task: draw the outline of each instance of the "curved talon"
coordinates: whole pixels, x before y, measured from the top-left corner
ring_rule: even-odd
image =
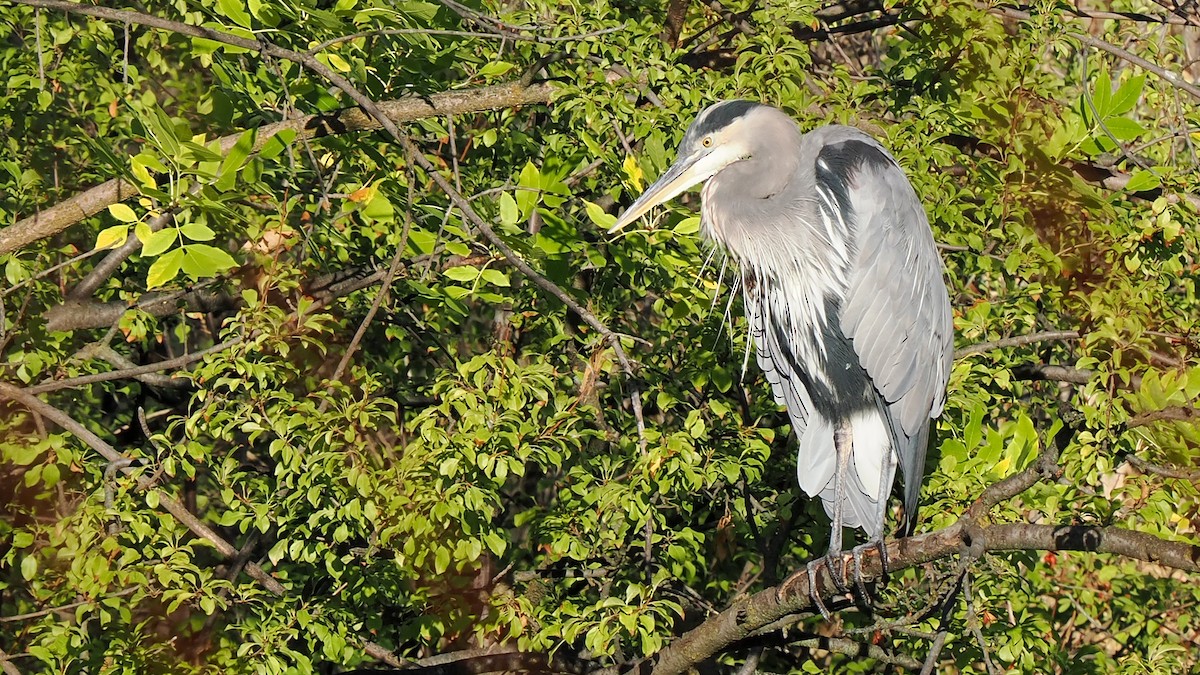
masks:
[[[846,583],[848,562],[843,552],[831,553],[824,558],[827,570],[831,578],[832,583],[839,593],[844,595],[850,594],[850,590]],[[835,558],[841,562],[841,568],[840,573],[835,573],[833,567],[833,562]]]
[[[873,601],[865,584],[862,573],[862,569],[863,563],[861,547],[856,547],[851,553],[854,566],[854,573],[853,578],[856,590],[856,596],[860,601],[860,607],[864,608],[869,613],[873,613]]]
[[[822,563],[827,561],[823,558],[815,560],[809,562],[806,566],[807,575],[809,584],[809,596],[826,621],[831,621],[833,617],[819,595],[817,581],[817,571]],[[826,562],[827,571],[829,569]],[[830,574],[832,578],[832,570]]]
[[[877,550],[880,558],[881,572],[880,582],[885,585],[890,581],[890,561],[888,556],[886,544],[881,540],[873,543]]]

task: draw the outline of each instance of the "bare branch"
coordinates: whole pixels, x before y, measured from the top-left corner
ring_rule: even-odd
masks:
[[[1044,341],[1061,340],[1076,340],[1081,338],[1079,331],[1071,330],[1059,330],[1055,331],[1044,331],[1032,334],[1009,337],[988,342],[979,343],[958,349],[954,354],[954,359],[960,359],[970,355],[983,353],[997,349],[1022,346]]]
[[[95,598],[59,606],[52,607],[28,613],[8,616],[0,617],[0,623],[25,621],[31,619],[39,618],[54,613],[74,609],[81,606],[97,603],[105,599],[123,597],[134,593],[143,588],[139,586],[133,586],[114,593]]]
[[[48,331],[68,331],[114,325],[128,311],[133,308],[124,302],[97,303],[79,299],[67,299],[62,304],[49,308],[43,315]],[[221,291],[197,289],[188,292],[148,293],[141,296],[136,308],[156,317],[162,317],[177,313],[182,307],[189,311],[210,312],[228,311],[236,308],[241,300]]]
[[[1175,421],[1183,421],[1200,420],[1200,408],[1189,406],[1173,406],[1164,409],[1146,412],[1136,415],[1126,422],[1126,428],[1132,428],[1147,425],[1154,422],[1166,420]]]
[[[1042,364],[1023,364],[1013,368],[1013,376],[1019,379],[1035,381],[1043,380],[1082,385],[1087,383],[1094,375],[1093,371],[1066,366]]]
[[[1168,478],[1172,478],[1193,481],[1200,481],[1200,471],[1191,471],[1166,467],[1151,463],[1133,455],[1129,455],[1125,457],[1127,462],[1144,473],[1149,473]]]
[[[981,545],[983,551],[992,552],[1027,550],[1078,551],[1113,554],[1163,565],[1190,572],[1200,572],[1200,546],[1164,540],[1152,535],[1111,527],[1004,524],[975,529],[973,545]],[[801,576],[789,588],[789,592],[781,601],[775,588],[768,588],[748,598],[734,602],[729,608],[682,636],[659,653],[650,672],[654,675],[677,675],[745,638],[757,629],[789,614],[813,610],[805,578]],[[889,570],[895,572],[938,559],[948,558],[962,552],[965,530],[959,522],[947,528],[930,533],[888,542]],[[869,581],[879,579],[882,572],[877,555],[866,555],[863,568],[864,578]],[[837,592],[829,578],[822,575],[820,593],[826,597]]]
[[[342,675],[367,675],[387,673],[403,673],[407,675],[480,675],[487,673],[529,672],[562,675],[582,675],[586,671],[581,664],[565,657],[561,650],[552,655],[501,648],[486,648],[456,651],[440,654],[425,658],[402,670],[368,668],[345,671]]]

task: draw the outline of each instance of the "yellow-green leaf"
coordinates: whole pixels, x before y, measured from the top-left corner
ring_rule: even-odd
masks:
[[[128,237],[129,228],[128,225],[117,225],[105,229],[99,233],[94,249],[99,250],[118,247],[123,245]]]
[[[147,288],[154,288],[169,282],[178,276],[183,259],[183,249],[175,249],[158,258],[151,266],[147,274]]]
[[[142,257],[153,257],[158,255],[169,249],[178,240],[178,231],[173,227],[168,227],[150,235],[143,243],[143,247],[141,253]]]
[[[32,579],[36,574],[38,567],[37,560],[33,555],[28,555],[23,557],[20,565],[22,576],[27,581]]]
[[[227,252],[217,247],[205,244],[190,244],[180,248],[183,253],[182,268],[185,273],[194,278],[212,277],[237,265],[236,260]]]
[[[127,205],[120,203],[109,205],[108,210],[111,215],[118,220],[125,223],[131,223],[136,222],[138,218],[134,211]]]
[[[500,217],[502,224],[511,225],[517,222],[519,215],[518,205],[510,193],[505,192],[500,195],[499,201],[500,213]]]
[[[616,217],[607,213],[598,205],[592,202],[584,200],[586,211],[590,220],[602,230],[606,232],[616,223]]]
[[[627,155],[623,161],[622,168],[630,184],[636,191],[641,192],[644,188],[644,175],[635,158],[631,155]]]

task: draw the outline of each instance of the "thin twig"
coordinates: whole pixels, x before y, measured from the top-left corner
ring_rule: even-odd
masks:
[[[1196,482],[1200,481],[1200,471],[1191,471],[1166,467],[1151,463],[1133,455],[1127,455],[1124,459],[1133,466],[1144,473],[1149,473],[1164,477],[1192,481]]]
[[[971,355],[983,353],[1002,348],[1017,347],[1044,341],[1052,341],[1057,340],[1062,341],[1079,340],[1082,336],[1078,330],[1054,330],[1004,338],[992,341],[979,343],[958,349],[954,354],[954,359],[960,359]]]
[[[362,320],[352,339],[348,345],[333,374],[330,378],[331,383],[335,383],[341,379],[365,333],[382,303],[390,294],[390,288],[401,266],[406,248],[412,220],[410,208],[407,212],[401,237],[386,275],[366,315]],[[324,412],[330,400],[327,394],[320,406],[318,412]],[[410,180],[410,206],[411,207],[412,184]]]
[[[94,604],[106,599],[123,597],[135,593],[142,588],[138,586],[133,586],[117,592],[100,597],[48,608],[28,613],[16,615],[0,617],[0,623],[24,621],[26,620],[39,618],[57,612],[69,610],[85,605]]]
[[[201,360],[207,356],[227,349],[243,342],[245,338],[238,336],[199,351],[155,363],[77,377],[58,380],[49,380],[25,390],[34,395],[101,382],[122,379],[136,378],[146,374],[179,368]]]
[[[309,49],[306,53],[315,54],[335,45],[364,37],[399,35],[417,35],[462,37],[548,43],[585,40],[623,30],[626,26],[616,26],[586,33],[561,36],[530,36],[518,34],[454,30],[430,29],[381,29],[364,31],[329,39]]]
[[[18,402],[33,412],[52,421],[90,447],[111,463],[116,463],[129,459],[83,425],[59,409],[39,399],[30,392],[0,381],[0,398],[5,398]],[[154,494],[162,508],[198,537],[208,542],[226,558],[235,558],[239,550],[190,512],[183,504],[168,494],[154,487],[146,492]],[[281,583],[255,563],[246,563],[245,572],[274,595],[287,595],[287,590]],[[363,640],[364,650],[375,658],[379,658],[398,668],[403,662],[389,651],[379,645]],[[150,484],[151,478],[139,478],[139,489]],[[134,470],[127,466],[122,471],[130,475]]]

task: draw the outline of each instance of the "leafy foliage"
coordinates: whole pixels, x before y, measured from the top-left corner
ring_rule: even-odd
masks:
[[[134,187],[61,231],[2,255],[2,379],[37,394],[133,461],[108,465],[84,439],[7,400],[0,421],[0,483],[13,495],[0,518],[0,647],[25,672],[303,672],[372,663],[368,641],[408,660],[499,643],[606,667],[651,655],[734,599],[769,586],[823,550],[828,521],[796,488],[789,428],[748,357],[731,270],[699,238],[694,196],[614,239],[605,234],[616,211],[669,165],[688,121],[704,104],[739,95],[784,107],[806,128],[833,122],[863,125],[887,143],[922,196],[943,251],[960,347],[1046,331],[1078,331],[1081,337],[1002,346],[958,359],[923,492],[922,530],[950,525],[987,486],[1029,465],[1047,443],[1064,438],[1063,475],[993,509],[993,521],[1110,524],[1194,544],[1200,508],[1196,477],[1200,384],[1195,331],[1199,270],[1195,101],[1171,82],[1077,41],[1084,24],[1064,6],[1042,3],[1021,19],[969,3],[917,2],[871,8],[883,29],[824,32],[830,9],[808,1],[688,4],[678,48],[662,36],[667,3],[269,2],[152,2],[130,9],[310,54],[376,101],[472,92],[530,74],[555,80],[553,101],[425,117],[406,126],[424,154],[520,256],[620,336],[639,369],[627,374],[603,333],[518,272],[382,132],[337,129],[332,116],[280,129],[274,123],[351,107],[349,98],[295,62],[175,31],[10,3],[0,4],[0,62],[8,81],[0,100],[0,222],[11,232],[31,216],[112,178]],[[952,612],[923,614],[956,572],[948,562],[894,576],[879,609],[885,618],[915,617],[907,630],[845,612],[840,634],[922,659],[932,631],[948,627],[943,672],[988,673],[987,661],[1017,672],[1180,672],[1197,666],[1196,586],[1161,566],[1087,554],[1019,552],[979,560]],[[1170,69],[1186,68],[1185,33],[1168,24],[1097,18],[1093,33]],[[882,671],[884,663],[780,640],[761,657],[770,671]],[[154,485],[242,553],[229,557],[164,510]],[[75,378],[183,358],[166,377]],[[251,577],[249,562],[284,586],[279,595]],[[103,274],[100,261],[130,246],[134,254]],[[748,658],[742,647],[718,656],[730,668]]]

